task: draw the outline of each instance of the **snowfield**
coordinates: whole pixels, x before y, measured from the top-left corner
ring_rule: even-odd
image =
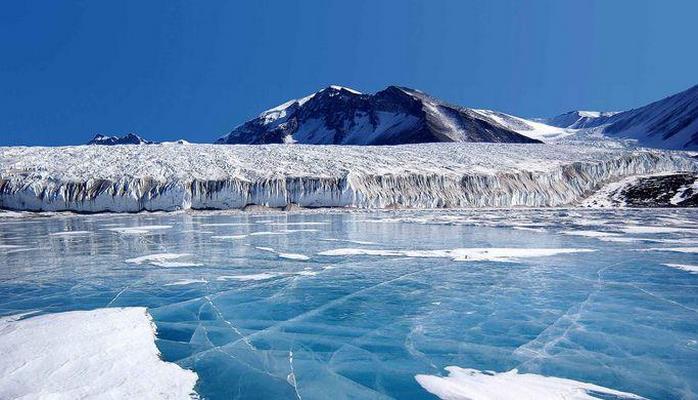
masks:
[[[0,147],[0,208],[39,211],[69,210],[83,212],[133,212],[145,210],[214,209],[235,209],[254,204],[271,207],[282,207],[293,204],[305,207],[411,208],[466,207],[541,207],[577,204],[604,185],[634,175],[651,174],[698,170],[698,163],[683,153],[654,150],[616,148],[605,146],[554,144],[431,143],[427,144],[392,146],[246,145],[165,144],[142,146],[6,147]]]

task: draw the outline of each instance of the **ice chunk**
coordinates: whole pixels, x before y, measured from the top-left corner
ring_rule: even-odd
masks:
[[[0,366],[0,399],[86,399],[90,398],[133,399],[137,398],[160,399],[191,399],[198,375],[173,363],[162,361],[154,341],[155,336],[154,327],[145,308],[113,308],[50,314],[16,320],[10,318],[0,319],[0,353],[3,359]]]
[[[426,390],[444,400],[543,400],[547,399],[556,400],[587,400],[612,398],[617,399],[645,399],[633,394],[615,390],[592,384],[568,379],[526,373],[520,374],[516,369],[503,373],[483,372],[478,370],[450,366],[445,368],[450,374],[446,377],[427,375],[416,375],[415,379]]]

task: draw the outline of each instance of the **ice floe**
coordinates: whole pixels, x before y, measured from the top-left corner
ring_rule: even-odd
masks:
[[[588,383],[562,378],[526,373],[519,373],[516,369],[500,373],[450,366],[445,368],[450,373],[446,377],[430,375],[416,375],[415,379],[426,390],[443,400],[559,400],[629,399],[645,399],[634,394],[620,391]]]
[[[154,327],[145,308],[129,308],[112,308],[41,315],[24,319],[5,318],[0,320],[0,353],[2,357],[0,364],[0,398],[7,399],[167,399],[191,399],[197,379],[196,373],[182,368],[176,364],[162,361],[154,342],[155,336]]]

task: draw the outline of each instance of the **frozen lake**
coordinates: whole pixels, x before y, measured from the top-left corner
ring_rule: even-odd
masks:
[[[698,399],[698,210],[574,210],[516,210],[283,213],[158,213],[123,215],[59,215],[46,218],[0,218],[0,317],[29,312],[43,314],[114,307],[147,307],[157,327],[156,344],[164,359],[198,373],[197,393],[206,399],[390,399],[434,399],[459,390],[461,394],[536,386],[539,394],[577,386],[604,399],[613,398],[603,387],[656,399]],[[481,374],[477,371],[507,372],[517,368],[519,374]],[[565,378],[541,384],[542,376]]]

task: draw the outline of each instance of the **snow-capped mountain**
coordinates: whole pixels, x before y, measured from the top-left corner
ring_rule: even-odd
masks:
[[[684,91],[642,107],[618,113],[598,113],[574,111],[555,117],[539,121],[564,128],[581,129],[586,132],[598,133],[615,138],[634,139],[643,146],[683,150],[698,150],[698,84]]]
[[[544,124],[561,128],[580,129],[596,127],[605,123],[609,118],[618,113],[618,112],[581,111],[580,111],[572,111],[550,118],[546,118],[534,119],[537,121]]]
[[[133,133],[130,133],[126,135],[121,137],[115,136],[106,136],[101,134],[97,134],[94,138],[87,143],[89,145],[112,145],[131,144],[135,145],[142,144],[153,144],[153,142],[145,139]]]
[[[217,144],[255,144],[278,143],[323,144],[387,145],[434,142],[482,142],[537,143],[547,133],[554,135],[562,133],[563,129],[545,126],[541,124],[486,110],[475,110],[449,104],[434,98],[420,91],[403,87],[391,86],[374,94],[365,94],[342,86],[330,86],[315,93],[300,99],[292,100],[264,112],[257,117],[238,126],[229,133],[217,140]]]

